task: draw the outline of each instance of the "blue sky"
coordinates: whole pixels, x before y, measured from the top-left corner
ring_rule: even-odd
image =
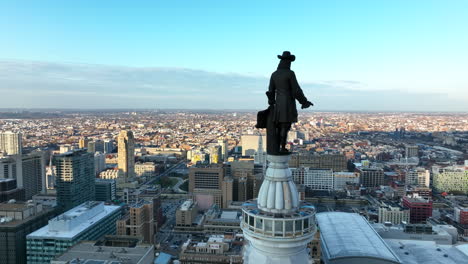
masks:
[[[38,92],[48,89],[49,82],[43,76],[59,76],[57,65],[66,64],[67,70],[87,64],[96,64],[106,68],[119,67],[142,71],[167,68],[200,70],[212,73],[213,85],[232,87],[232,83],[222,83],[215,81],[226,74],[243,81],[239,86],[249,87],[251,79],[261,78],[254,90],[261,89],[262,78],[267,78],[276,67],[276,55],[289,49],[298,56],[292,67],[302,85],[310,87],[307,91],[311,98],[320,98],[313,84],[335,83],[333,91],[337,90],[377,96],[393,92],[414,98],[417,109],[431,109],[426,106],[436,101],[418,100],[418,94],[423,98],[445,98],[437,111],[446,109],[468,111],[468,78],[466,72],[468,68],[468,15],[468,1],[352,1],[202,1],[0,1],[0,67],[17,63],[15,72],[0,73],[0,91],[10,99],[5,107],[37,107],[35,100],[27,100],[27,92],[34,88]],[[224,107],[213,102],[200,104],[195,101],[188,108],[210,107],[215,108]],[[67,91],[83,89],[84,82],[75,87],[76,82],[62,83]],[[95,74],[76,70],[82,75],[65,78],[90,80]],[[123,100],[112,103],[130,107],[139,106],[138,101]],[[169,92],[198,80],[193,75],[190,82],[180,81],[177,86],[167,87]],[[42,96],[43,103],[53,106],[59,97]],[[370,110],[382,110],[379,105],[363,103],[360,108]],[[22,77],[38,81],[37,87],[25,86]],[[22,75],[31,64],[35,64],[37,74]],[[334,110],[340,107],[328,104],[317,108]],[[178,72],[171,72],[175,78],[182,78]],[[102,103],[88,107],[109,107]],[[183,107],[174,99],[173,107]],[[112,88],[100,86],[103,93]],[[151,80],[153,86],[157,86],[159,80]],[[205,92],[197,87],[197,96]],[[6,87],[7,82],[16,91]],[[141,107],[153,107],[152,103]],[[264,103],[259,101],[248,106]]]

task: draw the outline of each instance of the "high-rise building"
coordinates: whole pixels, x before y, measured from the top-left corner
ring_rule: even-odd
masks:
[[[418,157],[419,155],[419,147],[416,145],[407,145],[405,148],[405,157],[408,158]]]
[[[142,199],[137,202],[129,205],[129,213],[124,217],[116,222],[117,230],[117,235],[123,235],[139,237],[146,243],[152,244],[154,241],[154,236],[156,232],[153,214],[153,203]]]
[[[12,200],[24,201],[25,199],[25,190],[22,188],[18,188],[17,185],[16,179],[8,179],[0,178],[0,203],[3,202]]]
[[[135,162],[134,153],[135,149],[134,142],[134,136],[132,131],[123,130],[119,133],[118,140],[118,166],[119,170],[123,173],[124,180],[126,181],[135,177]]]
[[[41,204],[19,202],[9,203],[0,203],[0,257],[1,255],[0,263],[5,264],[26,264],[26,235],[46,225],[49,219],[54,216],[54,212],[51,208],[42,206]]]
[[[229,149],[228,148],[228,143],[227,139],[223,138],[219,138],[218,141],[218,145],[221,146],[221,159],[224,163],[225,162],[227,161]]]
[[[25,199],[28,200],[32,198],[32,196],[45,191],[46,190],[45,161],[44,152],[36,151],[28,154],[18,155],[11,155],[0,159],[0,178],[16,179],[18,188],[23,188],[25,192]]]
[[[433,204],[432,200],[428,199],[424,199],[419,197],[409,197],[405,196],[402,203],[404,207],[409,208],[410,212],[410,221],[412,224],[415,223],[425,223],[428,217],[432,216],[432,210]]]
[[[463,166],[457,166],[445,167],[433,166],[432,170],[433,174],[433,185],[438,191],[443,192],[457,192],[465,194],[468,194],[468,168]]]
[[[256,152],[257,152],[259,139],[260,135],[242,135],[241,138],[242,152],[242,156],[254,156]],[[262,141],[266,143],[266,136],[262,134]],[[266,152],[266,144],[263,144],[263,152]]]
[[[95,152],[94,155],[95,171],[95,175],[97,176],[103,171],[106,169],[105,158],[105,154],[104,154],[100,152]]]
[[[95,141],[91,140],[90,140],[87,145],[87,147],[86,147],[88,152],[92,153],[96,152],[95,143]]]
[[[23,187],[25,190],[25,199],[30,200],[34,195],[46,192],[46,174],[45,157],[45,153],[40,151],[36,151],[28,154],[22,155],[22,176],[17,178],[22,180],[21,181],[20,187]]]
[[[106,139],[105,141],[104,139],[104,153],[108,154],[109,153],[113,153],[113,152],[115,148],[114,146],[115,142],[115,141],[110,139]]]
[[[53,163],[56,167],[56,179],[57,199],[58,207],[62,210],[66,211],[87,201],[93,201],[95,198],[95,180],[94,155],[83,149],[79,149],[72,152],[56,155],[53,158]]]
[[[33,232],[26,236],[27,242],[27,264],[42,264],[48,263],[57,256],[63,254],[69,248],[84,240],[96,240],[105,235],[114,235],[116,231],[116,227],[115,222],[121,218],[122,207],[113,205],[106,205],[102,202],[90,201],[92,202],[86,202],[50,220],[47,225]]]
[[[79,139],[79,147],[80,149],[87,148],[88,148],[88,144],[90,141],[91,140],[85,137],[83,137]]]
[[[232,178],[225,177],[224,167],[220,165],[202,165],[189,168],[189,191],[193,196],[198,205],[202,209],[209,209],[213,204],[217,204],[221,208],[226,208],[229,202],[233,200],[232,196],[233,196],[232,188],[233,182]]]
[[[365,187],[377,187],[385,184],[384,176],[384,173],[382,169],[370,168],[361,168],[357,170],[360,174],[360,183]]]
[[[0,132],[0,152],[6,153],[8,155],[21,155],[22,153],[22,134],[9,131],[5,132]]]
[[[242,217],[241,226],[245,239],[249,242],[245,245],[244,254],[244,263],[249,264],[256,264],[303,263],[311,263],[311,259],[307,251],[307,246],[312,240],[316,232],[315,217],[315,211],[314,207],[300,202],[298,192],[296,186],[293,182],[291,172],[288,167],[289,155],[276,156],[268,155],[267,157],[269,164],[258,197],[256,201],[252,200],[244,204],[242,208]]]
[[[233,201],[244,201],[256,198],[258,194],[263,178],[263,166],[255,163],[251,161],[234,161],[230,163],[230,174],[233,180]]]
[[[258,136],[258,145],[256,153],[254,155],[254,159],[255,163],[260,164],[266,164],[266,156],[268,154],[264,151],[262,150],[264,149],[263,146],[264,142],[263,141],[263,137]]]
[[[95,200],[98,201],[102,201],[107,202],[112,201],[116,199],[116,181],[111,179],[95,179]]]
[[[104,145],[104,141],[99,139],[94,141],[95,145],[95,151],[98,152],[104,153],[105,151]]]

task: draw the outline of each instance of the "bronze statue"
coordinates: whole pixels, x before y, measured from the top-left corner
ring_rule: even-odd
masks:
[[[295,60],[295,56],[288,51],[284,51],[282,55],[277,55],[280,60],[277,70],[271,76],[269,88],[266,94],[268,98],[269,109],[258,112],[256,128],[267,128],[267,153],[271,155],[280,155],[289,153],[286,148],[287,136],[293,122],[297,122],[298,113],[296,107],[296,99],[302,106],[302,110],[313,105],[304,95],[298,83],[294,72],[290,70],[291,62]]]

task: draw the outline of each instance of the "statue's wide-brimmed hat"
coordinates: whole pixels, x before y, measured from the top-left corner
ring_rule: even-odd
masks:
[[[288,51],[284,51],[282,55],[278,55],[278,58],[284,60],[294,61],[295,59],[295,55],[293,55]]]

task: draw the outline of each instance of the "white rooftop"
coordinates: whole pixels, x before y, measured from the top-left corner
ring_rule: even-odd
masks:
[[[358,257],[384,260],[390,263],[401,263],[397,256],[371,226],[366,219],[359,215],[354,213],[334,212],[316,213],[316,218],[319,226],[323,248],[322,249],[329,259],[354,258]]]
[[[193,202],[192,200],[187,200],[181,205],[180,210],[185,211],[186,211],[192,206]]]
[[[231,219],[233,220],[238,219],[238,212],[236,211],[223,211],[220,217],[220,218],[225,219]]]
[[[92,226],[109,215],[120,209],[120,206],[106,205],[102,202],[86,202],[50,220],[48,225],[45,226],[28,235],[27,238],[48,238],[71,239]]]

